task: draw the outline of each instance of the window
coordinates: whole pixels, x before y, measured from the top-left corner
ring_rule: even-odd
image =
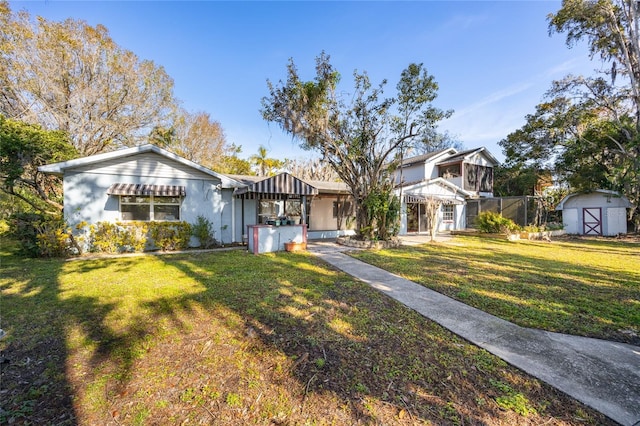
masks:
[[[286,200],[260,200],[258,210],[259,223],[265,224],[272,220],[283,218],[288,218],[299,222],[301,215],[301,199],[288,199]]]
[[[125,196],[120,196],[120,209],[122,220],[147,221],[176,221],[180,220],[180,211],[181,197],[161,196],[145,196],[127,195]]]
[[[442,165],[438,166],[439,172],[439,177],[442,177],[446,179],[458,177],[461,175],[461,163],[453,163],[455,164]]]
[[[443,204],[442,207],[442,212],[443,222],[454,222],[455,212],[455,206],[452,204]]]

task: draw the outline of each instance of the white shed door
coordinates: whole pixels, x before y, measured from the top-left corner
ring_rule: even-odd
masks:
[[[583,235],[602,235],[602,213],[601,208],[583,208]]]

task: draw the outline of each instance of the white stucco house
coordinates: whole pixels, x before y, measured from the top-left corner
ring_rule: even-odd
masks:
[[[275,225],[276,222],[306,224],[308,238],[328,238],[351,233],[342,213],[349,204],[349,193],[345,184],[334,182],[304,182],[286,173],[267,178],[252,176],[229,176],[215,172],[154,145],[149,144],[43,166],[38,170],[62,177],[64,196],[64,218],[71,227],[84,221],[91,224],[103,221],[114,222],[141,221],[185,221],[194,224],[200,215],[212,222],[216,239],[224,244],[244,241],[249,225]]]
[[[404,159],[395,176],[398,192],[401,197],[401,234],[429,232],[429,223],[425,214],[426,206],[430,199],[438,199],[441,203],[438,215],[438,231],[466,229],[466,200],[493,197],[493,168],[499,164],[496,158],[484,147],[459,152],[452,148]]]
[[[615,191],[600,189],[585,193],[576,193],[570,194],[563,198],[555,210],[562,211],[564,229],[568,234],[587,235],[613,236],[627,233],[627,209],[631,207],[629,200]]]
[[[216,240],[224,244],[247,241],[250,226],[303,226],[305,239],[331,238],[353,234],[354,203],[347,186],[340,182],[303,181],[287,173],[269,177],[227,175],[218,173],[154,145],[149,144],[42,166],[39,171],[60,176],[63,181],[65,221],[72,227],[79,223],[143,221],[183,221],[195,224],[199,215],[212,222]],[[397,192],[402,201],[400,234],[428,232],[424,207],[427,200],[434,197],[442,202],[439,214],[439,230],[465,229],[465,204],[468,199],[492,195],[495,158],[484,148],[459,152],[451,148],[404,160],[396,176]]]

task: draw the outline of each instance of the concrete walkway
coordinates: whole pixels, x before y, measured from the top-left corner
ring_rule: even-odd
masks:
[[[330,242],[310,242],[307,247],[309,251],[323,260],[395,299],[460,336],[498,356],[507,362],[546,382],[625,426],[640,425],[640,347],[626,344],[549,332],[521,327],[469,306],[386,271],[357,260],[342,252],[348,249]]]

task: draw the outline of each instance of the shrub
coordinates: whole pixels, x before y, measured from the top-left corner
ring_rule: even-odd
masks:
[[[190,238],[192,234],[191,225],[186,222],[149,222],[149,231],[151,239],[155,246],[164,251],[173,250],[180,250],[188,248]]]
[[[61,218],[47,217],[43,215],[31,213],[19,213],[12,216],[10,220],[11,224],[11,236],[17,240],[19,244],[19,253],[31,257],[62,257],[74,254],[81,254],[82,250],[73,236],[70,229]]]
[[[479,215],[476,220],[476,225],[480,232],[489,233],[503,233],[507,234],[519,231],[521,228],[510,219],[504,217],[498,213],[487,211],[489,212],[484,212]]]
[[[192,235],[196,237],[200,242],[200,248],[209,248],[213,247],[218,244],[215,238],[214,239],[215,232],[213,228],[213,223],[206,218],[202,216],[198,216],[196,223],[192,225]]]
[[[114,253],[129,252],[139,252],[143,251],[146,245],[148,228],[146,222],[135,222],[126,224],[107,222],[99,222],[90,226],[90,250],[93,252]]]
[[[72,245],[72,236],[70,231],[62,220],[49,219],[40,222],[36,225],[37,235],[36,235],[38,251],[38,255],[42,257],[64,257],[73,254]]]

